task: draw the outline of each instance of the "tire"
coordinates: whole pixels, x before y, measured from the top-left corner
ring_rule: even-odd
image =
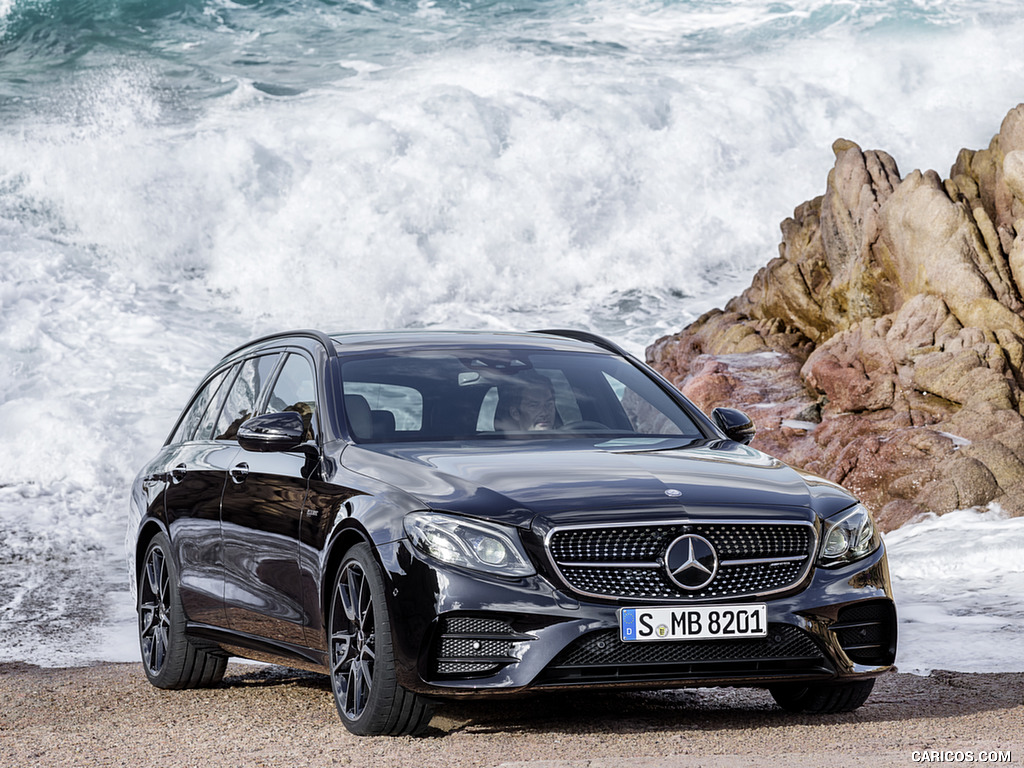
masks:
[[[840,713],[853,711],[863,705],[873,690],[875,679],[870,679],[834,684],[790,685],[770,687],[770,692],[778,705],[788,711],[797,713],[820,714]]]
[[[346,553],[334,581],[330,600],[328,629],[332,688],[341,720],[349,731],[360,736],[389,735],[414,735],[423,731],[429,722],[433,710],[428,700],[404,688],[397,682],[389,612],[386,604],[383,577],[368,544],[360,543]]]
[[[223,677],[227,662],[226,656],[198,646],[185,635],[186,619],[179,595],[176,569],[170,556],[170,542],[162,531],[154,537],[147,548],[138,587],[139,640],[144,672],[154,686],[164,689],[176,689],[210,687],[220,682]]]

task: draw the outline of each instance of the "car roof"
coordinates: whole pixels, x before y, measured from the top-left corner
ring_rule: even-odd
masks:
[[[597,351],[594,341],[576,339],[544,332],[514,332],[435,330],[395,330],[385,331],[337,333],[330,335],[340,353],[395,349],[462,347],[493,348],[527,347],[571,351]],[[605,353],[613,350],[610,346],[602,344]]]
[[[260,350],[285,344],[294,344],[308,348],[319,346],[331,357],[348,354],[400,349],[460,347],[521,348],[546,349],[556,351],[576,351],[612,354],[628,357],[627,353],[616,344],[595,334],[579,330],[547,330],[527,332],[512,332],[467,330],[383,330],[344,332],[327,334],[322,331],[306,329],[276,333],[249,341],[226,354],[219,365]]]

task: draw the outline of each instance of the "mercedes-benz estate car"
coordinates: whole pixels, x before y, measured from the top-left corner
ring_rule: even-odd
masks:
[[[897,621],[883,543],[868,511],[838,485],[804,474],[749,446],[754,426],[741,412],[723,407],[706,416],[653,370],[605,339],[583,332],[553,330],[529,333],[442,332],[286,333],[258,339],[230,353],[203,378],[164,444],[133,484],[127,545],[145,675],[161,689],[218,684],[232,655],[329,674],[341,721],[355,734],[407,734],[424,730],[436,699],[561,690],[750,686],[766,688],[785,710],[822,713],[852,710],[865,702],[877,677],[893,668]]]

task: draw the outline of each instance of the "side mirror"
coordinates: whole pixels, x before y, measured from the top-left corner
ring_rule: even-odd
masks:
[[[749,444],[755,436],[756,429],[750,418],[744,413],[736,409],[719,407],[712,411],[711,417],[714,422],[725,434],[729,439],[742,444]]]
[[[265,414],[249,419],[238,428],[237,436],[240,446],[247,451],[260,452],[279,452],[296,450],[305,440],[306,429],[302,416],[294,411]]]

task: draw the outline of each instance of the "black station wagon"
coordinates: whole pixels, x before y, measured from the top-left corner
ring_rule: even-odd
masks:
[[[288,333],[262,338],[230,353],[203,379],[161,450],[134,481],[127,545],[145,674],[161,689],[218,684],[229,656],[241,656],[329,674],[341,720],[355,734],[409,734],[427,726],[435,699],[585,688],[658,689],[692,686],[766,687],[781,707],[796,712],[838,712],[859,707],[895,659],[896,619],[883,544],[868,512],[838,485],[802,473],[748,446],[754,427],[741,412],[719,407],[708,418],[660,376],[607,340],[584,332],[551,330],[531,333],[438,332]]]

